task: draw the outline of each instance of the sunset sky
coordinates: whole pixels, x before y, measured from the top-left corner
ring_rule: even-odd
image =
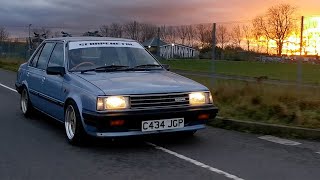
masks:
[[[319,12],[320,0],[288,0],[284,1],[274,0],[186,0],[92,0],[35,0],[30,1],[24,0],[1,0],[0,13],[0,26],[15,27],[23,26],[24,27],[31,23],[34,26],[72,27],[99,26],[103,24],[109,24],[112,22],[125,22],[131,20],[153,23],[158,25],[187,24],[193,24],[215,22],[238,21],[250,20],[256,15],[263,13],[268,7],[282,2],[289,3],[299,8],[300,15],[315,15]]]

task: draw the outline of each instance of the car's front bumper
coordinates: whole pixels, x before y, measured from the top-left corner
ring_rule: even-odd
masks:
[[[210,106],[194,107],[182,107],[161,109],[151,110],[127,111],[123,112],[116,112],[100,113],[83,110],[82,115],[84,120],[86,131],[91,135],[99,137],[114,137],[133,136],[153,134],[166,133],[188,131],[194,131],[199,130],[204,128],[209,119],[214,119],[218,112],[218,108],[211,105]],[[147,132],[142,132],[141,127],[142,121],[155,120],[168,119],[172,118],[184,118],[185,122],[185,126],[183,128],[166,130]],[[110,125],[110,120],[124,120],[125,122],[124,126],[112,127]],[[205,114],[209,115],[209,118],[205,120],[198,119],[200,114]]]

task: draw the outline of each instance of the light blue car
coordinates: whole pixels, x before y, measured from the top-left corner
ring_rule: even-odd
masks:
[[[205,86],[169,71],[167,66],[162,65],[142,46],[137,42],[133,40],[113,38],[89,37],[65,37],[45,40],[36,50],[27,63],[22,64],[17,72],[16,89],[21,95],[21,110],[25,116],[31,115],[36,109],[65,124],[66,137],[71,144],[83,143],[88,135],[98,137],[119,137],[177,132],[192,134],[198,130],[204,128],[207,121],[214,118],[218,112],[218,108],[214,106],[211,94]]]

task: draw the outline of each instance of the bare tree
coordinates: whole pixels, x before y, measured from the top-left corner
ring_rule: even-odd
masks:
[[[172,26],[168,26],[170,27],[165,27],[164,38],[168,43],[175,43],[176,41],[176,28]]]
[[[230,34],[231,39],[233,46],[237,47],[241,47],[242,37],[242,32],[240,26],[241,25],[237,25],[235,26],[234,26]]]
[[[179,26],[175,29],[177,30],[177,34],[181,40],[181,44],[185,44],[185,41],[188,35],[188,26]]]
[[[111,37],[122,38],[123,36],[123,25],[116,23],[112,23],[109,28],[110,28],[110,31],[109,36]]]
[[[61,37],[61,32],[57,31],[53,33],[53,37]]]
[[[217,43],[223,50],[227,44],[228,44],[230,40],[230,36],[229,36],[227,28],[223,25],[219,25],[217,28],[216,39],[217,39]]]
[[[252,32],[253,30],[251,26],[249,25],[243,25],[242,29],[243,31],[243,33],[245,40],[247,48],[247,51],[250,51],[250,46],[252,42],[253,38],[253,32]]]
[[[192,25],[188,25],[187,28],[187,37],[188,45],[192,47],[194,45],[194,41],[195,39],[194,38],[195,34],[195,30],[193,26]]]
[[[160,39],[166,40],[166,31],[167,27],[165,26],[160,26]]]
[[[5,28],[4,27],[0,27],[0,42],[3,42],[7,40],[9,36],[9,34]]]
[[[100,34],[104,37],[108,37],[110,33],[110,27],[108,25],[104,25],[100,27]]]
[[[140,31],[138,39],[141,42],[143,42],[149,39],[153,38],[157,36],[157,28],[158,30],[157,26],[150,24],[145,23],[143,24],[139,24],[140,28],[139,26]]]
[[[270,8],[269,8],[264,16],[260,16],[261,22],[260,24],[265,36],[275,41],[277,46],[277,54],[280,55],[282,54],[283,45],[285,40],[289,36],[293,29],[295,25],[295,20],[296,8],[289,4],[279,4],[281,5],[274,6]]]
[[[199,42],[200,40],[200,45],[202,48],[206,48],[211,46],[212,44],[212,28],[211,24],[206,25],[202,24],[200,24],[196,26],[196,33],[198,37]]]
[[[261,39],[263,39],[265,42],[264,46],[266,47],[266,53],[269,54],[269,48],[270,36],[268,32],[266,27],[267,27],[266,23],[263,16],[257,16],[257,17],[253,19],[252,23],[253,27],[253,32],[252,30],[257,46],[257,52],[260,52],[260,47],[262,43]]]
[[[138,22],[134,21],[130,22],[129,22],[125,24],[124,25],[124,29],[126,33],[127,36],[131,39],[138,40],[139,28],[140,27]]]

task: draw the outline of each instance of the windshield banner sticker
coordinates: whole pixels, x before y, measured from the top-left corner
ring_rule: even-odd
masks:
[[[102,47],[124,47],[137,48],[144,49],[139,43],[135,42],[116,41],[78,41],[76,42],[69,42],[69,50],[85,48]]]

